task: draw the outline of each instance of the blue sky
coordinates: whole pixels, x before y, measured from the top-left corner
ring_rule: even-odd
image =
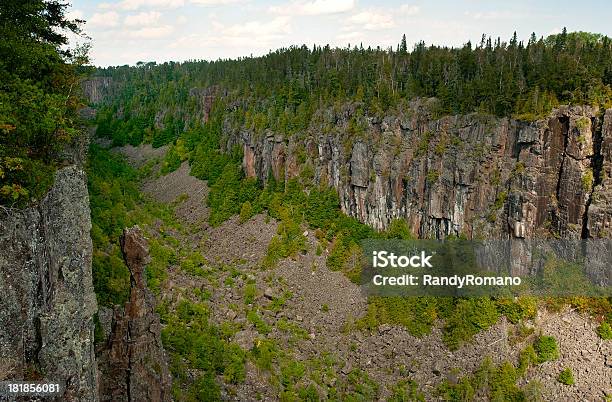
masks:
[[[313,44],[340,46],[358,44],[387,47],[396,45],[405,32],[409,46],[421,40],[429,43],[457,46],[469,41],[478,42],[483,33],[506,40],[516,31],[520,39],[527,39],[533,31],[539,36],[559,32],[565,25],[569,31],[580,30],[601,33],[612,37],[612,3],[605,1],[482,1],[478,0],[444,1],[395,0],[390,1],[342,0],[302,0],[280,1],[232,0],[73,0],[70,15],[87,20],[85,30],[91,39],[93,63],[100,66],[130,64],[140,61],[180,61],[198,59],[213,59],[265,54],[270,50],[292,45]]]

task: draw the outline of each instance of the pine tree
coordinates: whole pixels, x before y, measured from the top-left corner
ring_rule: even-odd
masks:
[[[399,53],[402,54],[407,54],[407,47],[406,36],[404,33],[401,40],[401,43],[399,49]]]

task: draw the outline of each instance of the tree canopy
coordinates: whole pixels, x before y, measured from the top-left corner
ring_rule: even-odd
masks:
[[[526,43],[518,40],[516,34],[506,42],[486,36],[475,46],[469,42],[458,48],[430,45],[420,42],[409,52],[404,36],[395,50],[358,46],[339,48],[318,45],[283,48],[261,57],[247,57],[234,60],[192,61],[181,63],[139,63],[136,67],[123,66],[98,69],[97,75],[112,77],[121,90],[101,109],[102,135],[112,131],[126,134],[118,142],[140,142],[131,134],[135,129],[148,128],[154,131],[162,125],[166,131],[160,142],[167,142],[175,138],[192,116],[196,105],[190,91],[199,88],[218,88],[227,94],[226,99],[241,115],[246,125],[258,129],[270,128],[285,133],[304,129],[317,108],[347,101],[359,102],[365,115],[383,115],[413,98],[432,97],[439,99],[437,114],[453,114],[477,112],[530,119],[542,116],[559,104],[591,104],[610,107],[612,98],[612,41],[606,36],[582,32],[567,33],[565,29],[561,34],[537,38],[534,33]],[[160,111],[164,111],[162,121],[155,121]]]
[[[81,33],[79,26],[82,21],[68,19],[66,15],[68,4],[54,0],[3,0],[0,5],[0,105],[0,205],[23,205],[30,200],[39,198],[48,188],[52,180],[54,170],[61,158],[60,152],[78,134],[77,111],[80,106],[79,87],[76,65],[85,61],[85,54],[81,52],[74,54],[63,48],[68,43],[67,32]]]

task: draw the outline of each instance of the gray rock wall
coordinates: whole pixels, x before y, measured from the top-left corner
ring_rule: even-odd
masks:
[[[4,373],[0,373],[5,378],[31,380],[60,381],[66,384],[65,392],[56,400],[67,401],[97,401],[97,372],[94,351],[94,329],[93,316],[97,309],[91,273],[92,253],[90,211],[85,172],[75,166],[61,168],[56,174],[55,183],[47,195],[36,205],[23,210],[0,210],[0,355],[5,366]]]
[[[288,138],[272,133],[258,136],[241,128],[225,127],[229,148],[236,143],[243,146],[245,173],[265,181],[270,172],[279,180],[297,176],[306,164],[314,168],[316,182],[329,184],[337,188],[343,211],[378,229],[386,228],[393,219],[406,219],[417,236],[431,238],[443,238],[449,235],[463,235],[469,238],[531,238],[540,237],[585,238],[610,236],[612,224],[612,109],[602,116],[592,107],[562,107],[552,112],[548,118],[530,123],[504,118],[472,114],[434,119],[416,103],[401,113],[378,120],[369,117],[366,130],[356,134],[349,131],[349,121],[354,112],[349,104],[340,112],[326,111],[315,117],[308,132]],[[297,163],[296,154],[306,155],[305,162]]]

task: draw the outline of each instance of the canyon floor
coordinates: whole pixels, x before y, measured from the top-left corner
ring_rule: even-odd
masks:
[[[159,202],[171,204],[179,221],[187,227],[187,231],[162,234],[175,237],[183,253],[200,253],[207,265],[226,267],[214,270],[214,278],[191,275],[177,265],[168,267],[168,278],[162,286],[159,299],[172,306],[184,299],[199,301],[202,292],[207,292],[213,321],[218,324],[226,323],[236,330],[232,340],[247,351],[263,339],[273,340],[288,358],[302,362],[311,376],[319,376],[322,384],[332,387],[343,383],[354,368],[363,369],[379,386],[378,399],[387,400],[397,382],[407,379],[415,381],[426,400],[437,400],[436,387],[445,380],[452,383],[464,375],[474,372],[488,356],[494,363],[517,362],[519,352],[538,334],[555,336],[559,345],[561,358],[532,367],[520,381],[524,384],[537,381],[540,385],[543,400],[586,401],[606,400],[606,395],[612,395],[612,342],[600,339],[595,332],[597,324],[590,318],[569,309],[554,313],[540,310],[535,319],[524,324],[534,329],[531,335],[518,340],[510,336],[517,328],[503,317],[496,325],[476,335],[472,341],[451,352],[442,341],[441,322],[427,335],[419,338],[411,335],[401,326],[380,325],[376,331],[357,330],[351,325],[367,311],[367,299],[359,287],[341,273],[329,270],[325,264],[327,249],[317,253],[318,240],[308,228],[302,228],[308,240],[307,252],[281,261],[273,268],[263,269],[261,262],[277,229],[276,221],[260,213],[242,224],[236,216],[217,227],[208,226],[206,202],[208,191],[206,183],[189,175],[189,166],[184,162],[178,170],[164,176],[154,175],[142,184],[142,191]],[[224,384],[223,398],[239,401],[260,400],[279,400],[279,386],[269,374],[247,361],[246,381],[238,385]],[[135,166],[159,163],[164,150],[143,146],[136,148],[127,146],[118,150]],[[244,316],[252,307],[257,307],[269,331],[264,334]],[[571,368],[576,383],[570,386],[559,383],[556,378],[564,368]],[[254,284],[257,290],[254,296],[245,301],[245,286]],[[146,229],[150,236],[163,236],[154,225]]]

